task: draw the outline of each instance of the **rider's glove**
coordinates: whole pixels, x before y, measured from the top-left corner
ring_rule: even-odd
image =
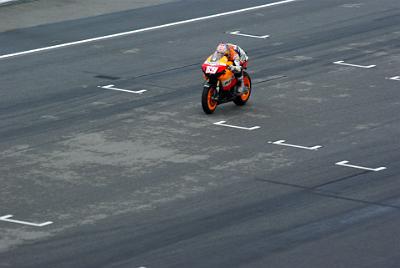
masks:
[[[228,68],[230,71],[235,72],[237,73],[241,71],[241,67],[232,65],[231,64]]]

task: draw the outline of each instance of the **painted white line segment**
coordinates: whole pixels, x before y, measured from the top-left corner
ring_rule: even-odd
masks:
[[[14,223],[26,225],[37,227],[41,227],[49,225],[53,223],[53,222],[50,221],[38,224],[39,223],[35,223],[23,221],[10,219],[14,215],[7,215],[0,217],[0,220],[3,221]]]
[[[17,0],[0,0],[0,4],[8,3],[9,2],[13,2]]]
[[[375,172],[383,170],[387,169],[385,168],[387,167],[371,168],[365,167],[353,165],[347,164],[350,162],[348,161],[343,161],[335,163],[335,165],[343,166],[348,167],[359,169],[371,171],[375,171]]]
[[[393,80],[400,81],[400,76],[397,76],[389,78],[391,80]]]
[[[318,145],[312,147],[308,147],[297,145],[285,143],[286,140],[280,140],[273,142],[269,141],[268,143],[269,143],[277,145],[292,147],[303,149],[310,150],[319,150],[317,149],[322,148],[322,146]]]
[[[147,91],[148,90],[143,90],[135,91],[123,89],[113,87],[115,86],[113,85],[109,85],[105,86],[97,86],[100,88],[113,90],[118,91],[127,92],[137,94],[141,94]]]
[[[234,32],[229,32],[229,34],[235,35],[248,37],[261,39],[265,39],[269,37],[270,35],[259,36],[257,35],[253,35],[240,33],[240,31],[232,31]]]
[[[337,61],[333,63],[336,64],[342,65],[355,67],[368,69],[371,68],[376,67],[376,65],[367,65],[369,66],[358,65],[347,63],[346,63],[343,61]]]
[[[212,124],[222,126],[234,128],[239,129],[252,131],[251,130],[259,129],[260,127],[261,126],[256,126],[248,128],[249,127],[243,127],[232,125],[226,124],[225,125],[226,121],[218,121],[220,122],[216,122]]]
[[[186,20],[169,23],[161,25],[144,28],[130,31],[124,32],[108,35],[87,39],[71,42],[45,47],[15,53],[0,55],[0,59],[8,58],[18,56],[49,50],[65,47],[81,44],[118,37],[135,34],[164,28],[185,24],[200,21],[241,13],[255,10],[269,7],[276,6],[289,3],[298,1],[300,0],[285,0],[262,5],[250,7],[232,11],[215,14]]]

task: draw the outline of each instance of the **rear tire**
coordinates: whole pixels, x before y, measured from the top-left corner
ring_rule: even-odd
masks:
[[[236,97],[233,101],[236,105],[241,106],[245,105],[249,99],[251,94],[252,87],[251,83],[251,79],[247,72],[244,72],[243,75],[243,80],[244,86],[248,88],[248,89],[247,93],[244,93]]]
[[[202,107],[205,113],[207,114],[211,114],[215,111],[218,104],[218,102],[212,98],[216,93],[216,88],[213,86],[205,86],[203,90],[202,97]]]

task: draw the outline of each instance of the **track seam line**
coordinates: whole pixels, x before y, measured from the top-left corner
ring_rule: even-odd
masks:
[[[258,181],[270,183],[272,184],[285,186],[304,190],[312,194],[321,196],[335,199],[348,201],[370,205],[378,206],[387,208],[391,208],[400,210],[400,206],[393,205],[377,202],[370,201],[366,200],[347,197],[331,193],[332,194],[322,192],[321,190],[317,190],[313,187],[303,186],[301,185],[288,183],[269,180],[256,178],[255,180]]]

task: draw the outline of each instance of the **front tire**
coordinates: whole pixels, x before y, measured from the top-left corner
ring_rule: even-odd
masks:
[[[210,85],[211,86],[205,86],[203,90],[202,97],[202,107],[205,113],[207,114],[211,114],[215,111],[218,104],[218,103],[214,98],[217,94],[216,88],[215,87]]]
[[[243,75],[243,80],[244,86],[248,88],[248,91],[236,97],[233,101],[236,105],[241,106],[245,105],[249,99],[250,97],[252,88],[251,87],[251,79],[247,72],[244,72]]]

